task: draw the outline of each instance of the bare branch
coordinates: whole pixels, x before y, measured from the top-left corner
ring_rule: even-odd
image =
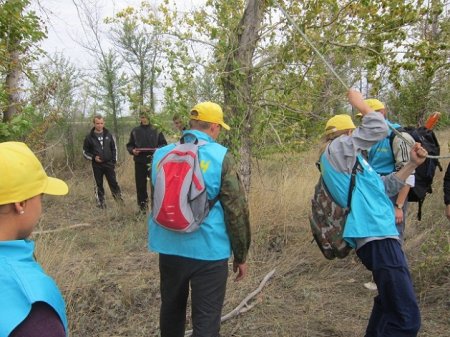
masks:
[[[240,314],[248,311],[256,305],[256,302],[249,304],[249,301],[253,299],[256,295],[260,293],[266,284],[273,275],[275,273],[275,269],[271,270],[263,279],[257,289],[252,292],[245,297],[237,307],[227,314],[221,317],[221,323]],[[192,336],[193,330],[189,330],[185,332],[185,337]]]

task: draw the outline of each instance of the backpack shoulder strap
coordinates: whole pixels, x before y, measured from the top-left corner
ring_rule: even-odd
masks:
[[[397,136],[396,133],[391,130],[390,131],[389,138],[389,142],[392,152],[393,150],[393,141],[396,136]],[[407,132],[406,129],[400,126],[400,127],[394,129],[401,133],[406,132]]]
[[[186,138],[188,138],[189,142],[187,143],[192,143],[199,147],[209,143],[206,141],[201,139],[199,140],[194,134],[187,132],[183,134],[183,135],[180,139],[179,143],[176,144],[185,144],[186,142]],[[220,192],[216,197],[212,199],[208,199],[208,203],[209,209],[211,209],[219,199]]]
[[[422,208],[423,202],[424,200],[422,199],[418,201],[418,210],[417,217],[418,221],[421,221],[422,215]]]
[[[351,208],[351,203],[353,191],[354,187],[356,183],[356,176],[357,170],[360,165],[358,157],[356,157],[356,160],[351,173],[350,184],[349,188],[347,206],[348,204],[348,212],[350,212]]]
[[[352,196],[354,187],[356,183],[356,176],[358,168],[361,167],[358,156],[357,158],[356,156],[356,160],[351,172],[349,189],[348,194],[347,203],[348,213],[350,212]],[[319,171],[321,171],[320,162],[320,157],[319,160],[315,164]],[[321,177],[323,184],[325,187],[328,193],[329,193],[328,187],[326,186],[325,182],[322,177]]]

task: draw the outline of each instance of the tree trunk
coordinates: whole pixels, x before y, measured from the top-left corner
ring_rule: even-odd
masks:
[[[66,135],[67,135],[66,142],[66,153],[68,166],[72,169],[76,168],[75,167],[76,160],[75,159],[75,143],[73,129],[73,119],[69,119],[69,123],[67,124]]]
[[[152,65],[150,71],[150,83],[149,87],[150,93],[150,106],[152,113],[155,113],[156,102],[155,101],[155,96],[154,91],[155,93],[156,75],[156,66],[158,53],[155,49],[152,59]]]
[[[10,51],[9,69],[5,81],[5,88],[7,95],[8,102],[8,106],[3,116],[3,122],[9,122],[13,117],[13,116],[19,112],[20,100],[20,91],[19,89],[21,68],[20,61],[20,54],[18,50]]]
[[[139,107],[141,110],[144,105],[144,99],[146,87],[146,76],[145,65],[143,60],[140,60],[139,67]]]
[[[225,67],[225,76],[222,78],[224,90],[225,106],[230,110],[235,130],[232,130],[233,134],[238,137],[239,149],[239,171],[247,194],[250,190],[251,178],[251,168],[252,152],[251,145],[253,110],[254,104],[252,96],[252,85],[253,57],[259,37],[259,32],[263,17],[263,13],[266,5],[266,0],[248,0],[243,16],[236,30],[238,33],[235,40],[230,42],[230,46],[229,50],[235,50],[233,54],[228,60]]]

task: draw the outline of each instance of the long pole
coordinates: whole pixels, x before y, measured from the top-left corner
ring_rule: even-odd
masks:
[[[274,0],[275,3],[286,18],[299,33],[310,46],[332,73],[339,81],[347,91],[350,88],[327,61],[325,58],[310,40],[308,37],[300,28],[291,17],[284,9],[277,0]],[[404,141],[411,146],[415,145],[412,143],[401,134],[401,132],[390,126],[389,126],[392,131]],[[427,158],[438,159],[450,158],[450,155],[444,156],[439,156],[427,155]]]

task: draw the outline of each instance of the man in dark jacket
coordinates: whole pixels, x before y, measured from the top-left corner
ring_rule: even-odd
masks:
[[[93,173],[96,184],[96,191],[97,207],[102,208],[106,208],[105,199],[105,194],[103,186],[103,176],[105,176],[113,196],[116,201],[122,201],[121,191],[116,178],[115,167],[117,160],[117,149],[114,137],[112,135],[104,126],[104,118],[100,115],[96,115],[93,119],[94,126],[85,138],[83,148],[83,154],[86,159],[92,162]]]
[[[131,131],[129,141],[126,146],[128,151],[133,157],[135,165],[135,180],[137,196],[137,202],[141,212],[146,212],[148,208],[148,202],[147,181],[150,176],[150,171],[153,154],[156,148],[166,145],[168,144],[162,132],[159,131],[150,125],[149,118],[147,113],[140,113],[140,125],[136,127]]]

